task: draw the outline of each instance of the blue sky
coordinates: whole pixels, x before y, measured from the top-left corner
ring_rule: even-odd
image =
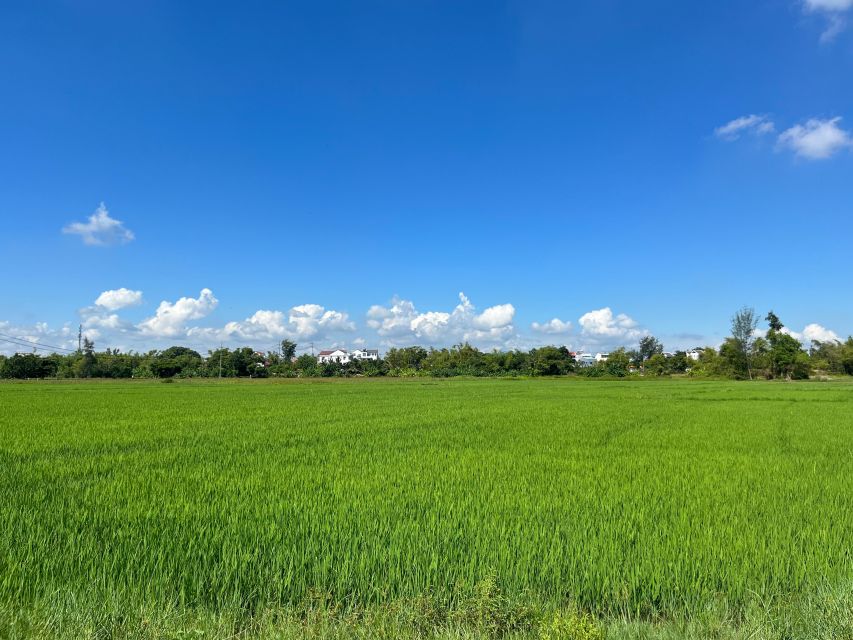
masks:
[[[774,311],[803,338],[853,333],[853,271],[850,256],[853,197],[853,0],[789,0],[749,2],[439,2],[283,3],[104,2],[66,1],[0,7],[0,246],[6,267],[0,282],[0,332],[62,346],[74,344],[81,321],[98,346],[143,349],[175,343],[204,348],[221,343],[269,348],[283,337],[319,345],[449,344],[466,338],[485,348],[559,344],[595,350],[633,344],[646,331],[661,337],[668,348],[719,343],[733,311],[745,304]]]

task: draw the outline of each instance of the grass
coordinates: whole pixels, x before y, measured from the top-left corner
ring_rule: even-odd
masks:
[[[29,383],[0,386],[0,637],[453,637],[596,638],[594,628],[609,637],[853,638],[853,386],[849,382],[801,383],[674,381],[623,382],[558,380],[402,380],[201,382]]]

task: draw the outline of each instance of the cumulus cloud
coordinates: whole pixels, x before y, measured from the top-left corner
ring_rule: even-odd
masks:
[[[637,341],[648,332],[639,327],[638,323],[626,314],[622,313],[614,315],[610,307],[604,308],[588,312],[581,316],[578,322],[581,328],[581,336],[595,343],[600,344],[614,345]]]
[[[819,342],[841,342],[840,336],[835,332],[816,323],[812,323],[805,326],[803,330],[799,332],[793,330],[788,327],[783,327],[781,332],[789,335],[802,343]],[[764,331],[762,337],[767,334]]]
[[[737,118],[715,129],[715,135],[723,140],[732,141],[736,140],[743,134],[748,132],[760,135],[771,133],[775,131],[775,124],[765,116],[752,114]]]
[[[464,293],[459,293],[460,303],[451,311],[433,311],[419,312],[411,301],[394,298],[389,306],[373,305],[367,312],[367,325],[376,331],[389,344],[401,344],[423,341],[438,345],[459,341],[468,341],[480,344],[498,344],[515,334],[513,323],[515,308],[510,304],[502,304],[489,307],[479,313]]]
[[[839,151],[853,146],[853,138],[849,132],[840,127],[841,117],[822,120],[814,118],[809,120],[804,124],[798,124],[781,133],[778,139],[779,147],[793,150],[797,156],[809,159],[827,159]]]
[[[814,342],[841,342],[841,339],[837,333],[816,323],[811,323],[804,328],[802,334],[805,339]]]
[[[108,290],[101,293],[96,300],[95,304],[108,310],[113,311],[128,307],[139,305],[142,301],[142,292],[138,291],[130,290],[126,288],[121,288],[114,290]]]
[[[336,332],[350,332],[355,330],[355,326],[346,313],[333,310],[326,310],[323,306],[315,304],[303,304],[292,308],[287,312],[276,310],[258,310],[250,317],[240,322],[235,321],[227,323],[219,333],[223,339],[236,337],[243,339],[278,339],[287,338],[301,340],[323,337]],[[191,330],[189,335],[197,335],[211,330]]]
[[[67,234],[78,235],[82,238],[84,244],[92,246],[105,246],[123,244],[132,241],[135,237],[132,231],[126,228],[122,222],[111,217],[103,201],[93,214],[84,222],[74,222],[63,228],[63,233]]]
[[[183,297],[173,303],[162,301],[156,310],[155,315],[141,322],[137,327],[142,334],[158,337],[174,337],[182,334],[187,331],[186,323],[190,320],[199,319],[208,315],[217,307],[218,302],[210,289],[204,288],[198,298]]]
[[[532,322],[531,327],[532,330],[537,333],[551,335],[567,334],[571,332],[573,324],[569,321],[563,321],[556,317],[545,323]]]

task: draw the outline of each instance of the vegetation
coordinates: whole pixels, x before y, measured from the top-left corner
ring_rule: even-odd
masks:
[[[640,633],[674,637],[850,637],[853,614],[853,463],[848,450],[853,421],[853,387],[844,382],[791,385],[666,380],[645,384],[556,378],[543,380],[404,380],[236,382],[8,384],[0,386],[0,613],[0,627],[18,636],[129,637],[268,635],[277,637],[502,637],[559,638],[640,637]]]
[[[732,317],[731,334],[717,350],[711,347],[695,349],[690,356],[684,350],[665,354],[663,344],[651,334],[641,338],[636,349],[619,348],[611,352],[606,360],[589,366],[575,360],[575,355],[564,346],[548,346],[526,350],[482,352],[468,343],[440,349],[417,346],[390,349],[380,361],[356,361],[343,364],[321,363],[311,354],[297,355],[299,345],[289,340],[282,340],[279,351],[257,352],[250,347],[211,350],[206,357],[187,347],[174,346],[162,351],[123,354],[115,349],[96,354],[93,342],[85,339],[80,353],[41,356],[22,352],[10,357],[0,356],[0,378],[63,378],[280,377],[424,376],[435,377],[473,376],[557,376],[573,374],[589,377],[659,376],[685,374],[696,376],[742,379],[765,378],[804,379],[815,373],[853,375],[853,336],[845,342],[812,342],[808,350],[788,331],[772,311],[765,317],[770,327],[764,338],[756,334],[757,316],[753,308],[743,307]]]

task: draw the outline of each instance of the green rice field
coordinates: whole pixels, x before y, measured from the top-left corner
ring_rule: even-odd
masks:
[[[10,383],[0,387],[0,637],[453,637],[585,638],[652,637],[853,638],[853,385],[848,381],[791,383],[676,380],[603,381],[568,379],[402,380],[351,380]]]

